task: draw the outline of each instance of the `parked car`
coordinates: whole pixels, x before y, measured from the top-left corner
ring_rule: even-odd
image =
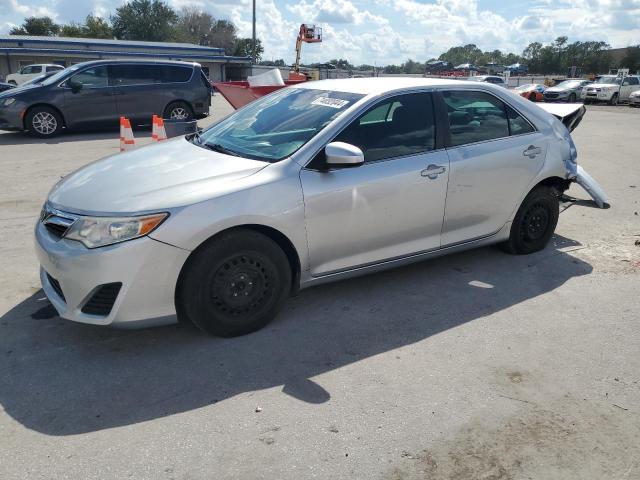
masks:
[[[528,72],[528,67],[529,66],[518,63],[516,63],[505,67],[505,70],[509,71],[512,75],[526,75]]]
[[[579,175],[576,150],[568,129],[542,108],[491,84],[450,80],[383,77],[305,82],[262,97],[202,132],[116,155],[94,162],[63,178],[52,188],[35,229],[36,245],[44,291],[62,318],[98,325],[147,325],[177,321],[175,316],[215,335],[228,336],[244,334],[263,327],[277,314],[287,297],[298,289],[496,242],[512,254],[527,254],[543,249],[552,236],[559,216],[559,196]],[[584,105],[574,105],[570,127],[585,113]]]
[[[183,62],[159,61],[99,60],[77,64],[53,75],[40,83],[0,94],[0,130],[27,130],[39,137],[50,137],[60,133],[63,129],[92,128],[118,125],[118,117],[125,116],[135,124],[150,124],[154,113],[171,119],[186,120],[208,116],[210,101],[210,84],[202,72],[199,64]]]
[[[594,82],[587,85],[582,89],[581,96],[585,103],[607,102],[611,105],[616,105],[621,101],[625,102],[629,100],[631,93],[640,90],[640,80],[638,76],[628,76],[624,77],[613,75],[602,75]]]
[[[500,86],[507,88],[507,85],[502,77],[498,76],[488,75],[482,75],[478,76],[468,78],[474,81],[490,83]]]
[[[548,102],[563,101],[573,103],[577,101],[584,86],[590,83],[588,80],[580,79],[567,79],[552,87],[546,88],[544,92],[544,100]]]
[[[493,62],[490,62],[480,67],[481,71],[485,72],[490,75],[500,74],[504,72],[505,68],[504,66]]]
[[[454,68],[450,62],[446,61],[437,60],[433,60],[426,63],[425,68],[425,74],[436,74],[444,72],[453,70]]]
[[[1,82],[0,83],[0,92],[2,92],[10,89],[15,88],[15,85],[7,83]]]
[[[18,73],[11,74],[7,75],[6,79],[7,83],[10,83],[14,85],[20,85],[27,81],[32,79],[44,73],[53,72],[58,72],[64,69],[66,67],[54,64],[33,64],[22,67]]]
[[[629,105],[633,107],[637,107],[640,106],[640,90],[635,90],[630,94],[629,99]]]
[[[478,67],[471,63],[464,63],[454,67],[454,70],[461,71],[473,71],[477,72],[479,69]]]
[[[525,84],[514,88],[514,92],[521,96],[530,100],[534,102],[542,102],[544,99],[544,93],[546,89],[545,85],[539,84]]]

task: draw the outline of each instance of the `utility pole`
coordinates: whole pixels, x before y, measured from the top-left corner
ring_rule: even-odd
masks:
[[[254,65],[256,62],[256,0],[253,0],[252,4],[253,6],[253,15],[252,26],[253,24],[252,33],[252,57]]]

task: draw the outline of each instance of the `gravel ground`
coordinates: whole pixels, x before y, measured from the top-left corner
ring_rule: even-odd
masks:
[[[263,331],[230,340],[207,337],[190,328],[176,326],[134,331],[122,331],[75,324],[58,318],[39,289],[31,228],[50,187],[59,177],[95,159],[118,152],[117,132],[67,134],[46,143],[18,133],[0,133],[0,254],[4,261],[0,282],[0,479],[305,479],[640,479],[640,307],[637,299],[640,286],[640,198],[640,110],[627,107],[589,106],[587,115],[574,134],[580,161],[609,193],[612,209],[596,209],[577,186],[568,192],[580,200],[565,206],[553,242],[544,252],[515,258],[492,248],[484,248],[378,274],[306,290],[290,301],[278,319]],[[213,106],[216,118],[229,112],[229,106],[216,95]],[[149,132],[136,132],[141,143],[149,143]]]

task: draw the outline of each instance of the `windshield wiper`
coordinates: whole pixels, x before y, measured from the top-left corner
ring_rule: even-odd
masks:
[[[230,155],[235,156],[241,156],[240,154],[223,146],[219,144],[213,144],[203,143],[200,139],[199,143],[201,146],[207,148],[211,150]]]

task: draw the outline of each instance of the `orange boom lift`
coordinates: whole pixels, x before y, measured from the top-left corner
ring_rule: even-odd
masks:
[[[296,57],[293,70],[289,75],[289,80],[306,80],[306,76],[299,72],[301,49],[303,43],[317,43],[322,42],[322,28],[313,25],[301,24],[298,36],[296,40]]]

